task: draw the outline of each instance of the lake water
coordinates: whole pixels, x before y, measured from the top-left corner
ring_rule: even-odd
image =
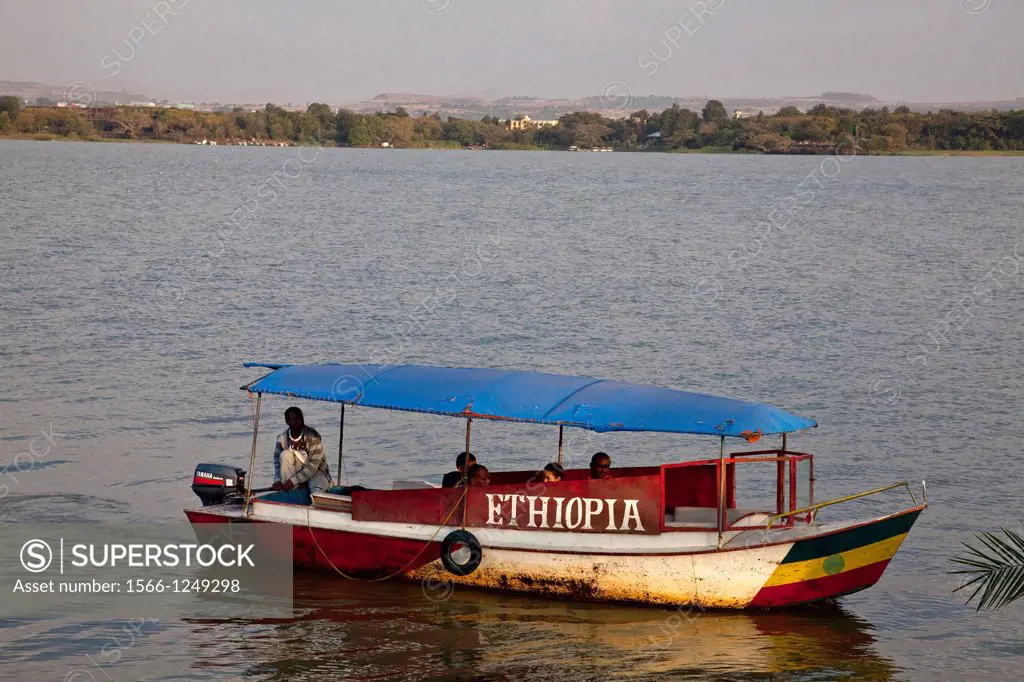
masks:
[[[790,446],[817,453],[818,501],[900,480],[927,480],[930,505],[877,586],[842,600],[840,608],[781,613],[703,614],[680,625],[663,609],[560,602],[461,590],[442,601],[411,584],[356,585],[319,576],[297,577],[298,617],[286,623],[176,622],[153,624],[110,666],[89,664],[115,623],[0,619],[3,679],[145,680],[638,679],[1015,679],[1024,658],[1024,603],[981,614],[961,603],[950,559],[973,534],[1024,519],[1019,460],[1024,419],[1022,226],[1024,158],[864,158],[239,148],[0,141],[0,311],[0,461],[7,490],[0,509],[4,521],[175,521],[196,501],[188,486],[198,461],[248,464],[251,404],[238,387],[260,375],[243,361],[407,362],[516,368],[604,376],[769,402],[818,419],[819,428],[793,438]],[[345,433],[346,481],[385,486],[394,478],[440,476],[462,448],[463,424],[438,417],[350,409]],[[527,468],[553,458],[555,430],[485,423],[474,427],[474,450],[496,468]],[[576,442],[574,458],[604,448],[619,465],[717,455],[717,442],[608,434]],[[258,477],[269,481],[273,437],[288,400],[264,400]],[[337,413],[332,406],[304,404],[308,422],[323,432],[329,451],[337,446]],[[852,511],[863,516],[908,502],[894,493],[892,502],[859,502]]]

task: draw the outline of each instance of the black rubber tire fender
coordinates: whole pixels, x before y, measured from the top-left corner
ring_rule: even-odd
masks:
[[[440,557],[442,563],[447,571],[457,576],[467,576],[473,573],[479,566],[482,560],[482,549],[480,543],[472,533],[462,528],[449,533],[441,542]],[[457,563],[452,556],[455,545],[464,545],[470,549],[470,557],[468,561],[462,564]]]

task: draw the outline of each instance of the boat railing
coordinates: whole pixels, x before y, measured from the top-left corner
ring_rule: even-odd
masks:
[[[773,515],[767,520],[764,530],[766,536],[775,521],[785,518],[793,518],[806,514],[806,521],[809,523],[813,522],[819,510],[825,507],[831,506],[878,494],[902,487],[906,489],[915,507],[920,504],[908,481],[903,481],[871,490],[858,493],[815,504],[811,504],[803,508],[790,510]],[[925,485],[922,481],[922,492],[924,496],[924,503],[927,502]]]
[[[728,529],[726,508],[735,503],[735,477],[729,473],[736,464],[775,463],[777,468],[776,485],[776,519],[785,518],[786,525],[794,525],[797,506],[799,464],[806,461],[808,469],[808,486],[809,504],[814,505],[814,457],[812,453],[793,451],[784,447],[773,449],[731,452],[720,458],[663,465],[663,482],[666,470],[684,467],[706,466],[715,467],[716,488],[719,492],[718,497],[727,500],[724,504],[719,500],[718,524],[720,533]]]
[[[804,461],[808,462],[808,499],[810,505],[814,505],[814,454],[782,449],[732,452],[724,463],[777,462],[777,481],[776,492],[777,496],[776,515],[791,519],[790,523],[795,522],[798,490],[798,464]],[[789,511],[785,513],[786,507],[786,499],[787,477],[788,479],[788,491]],[[788,478],[786,468],[788,462]]]

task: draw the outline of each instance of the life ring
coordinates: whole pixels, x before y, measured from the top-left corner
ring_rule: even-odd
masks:
[[[451,532],[441,541],[440,558],[446,570],[457,576],[467,576],[474,572],[480,565],[482,558],[482,549],[480,544],[473,534],[463,529],[459,529]]]

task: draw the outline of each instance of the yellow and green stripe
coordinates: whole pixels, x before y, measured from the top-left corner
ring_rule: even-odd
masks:
[[[830,598],[864,589],[877,581],[907,535],[922,510],[916,509],[902,514],[827,535],[797,541],[751,602],[752,607],[782,606]]]

